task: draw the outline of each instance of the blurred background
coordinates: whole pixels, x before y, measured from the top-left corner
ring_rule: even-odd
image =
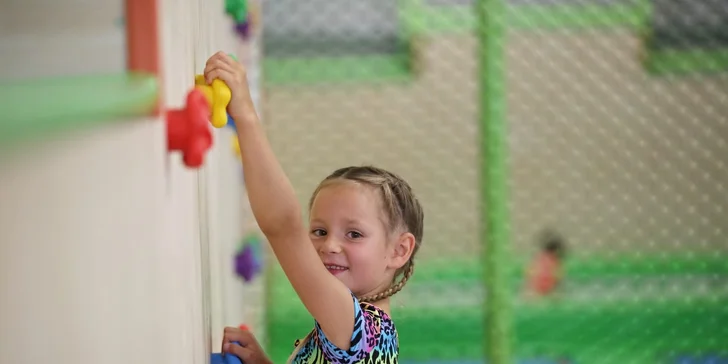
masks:
[[[397,172],[411,184],[425,207],[425,236],[413,278],[393,300],[393,314],[399,333],[401,362],[426,364],[505,363],[728,363],[728,0],[399,0],[219,1],[163,0],[159,8],[165,106],[178,107],[206,58],[219,48],[235,54],[250,68],[254,97],[276,153],[305,206],[317,183],[335,169],[347,165],[374,164]],[[228,145],[231,130],[218,130],[208,163],[199,170],[184,169],[178,159],[164,159],[164,123],[121,124],[66,142],[5,152],[0,181],[0,236],[3,277],[35,276],[16,256],[37,257],[49,240],[77,241],[77,253],[99,244],[98,237],[110,232],[82,233],[85,219],[103,219],[116,235],[106,245],[150,242],[157,250],[119,260],[115,284],[127,287],[128,264],[145,257],[147,298],[134,304],[151,306],[182,333],[168,340],[168,354],[155,354],[161,362],[205,362],[207,352],[217,349],[222,326],[251,325],[275,363],[284,362],[313,323],[274,259],[262,250],[260,273],[244,280],[232,262],[243,247],[261,240],[248,209],[238,160]],[[104,6],[76,0],[75,14],[108,10],[106,20],[79,30],[86,20],[66,21],[38,36],[31,15],[46,5],[40,0],[2,4],[2,76],[14,81],[72,74],[126,72],[124,31],[135,24],[112,21],[123,17],[123,4]],[[11,318],[37,312],[19,305],[35,296],[23,289],[33,281],[4,280],[2,296],[17,298],[0,311],[3,327],[0,353],[20,353],[26,322]],[[106,53],[74,37],[58,52],[48,39],[73,25],[76,34],[103,34],[89,29],[104,29],[119,43]],[[114,213],[98,213],[109,203],[106,188],[93,195],[76,183],[79,175],[84,183],[116,186]],[[1,135],[20,135],[28,120],[6,115]],[[64,175],[59,153],[90,160],[74,166],[73,176]],[[66,324],[73,326],[80,312],[68,307]],[[20,229],[20,222],[54,222],[52,230],[32,224]],[[57,221],[76,213],[76,230]],[[44,260],[59,272],[68,267],[50,257]],[[78,197],[54,204],[60,190]],[[161,316],[129,313],[140,323]],[[180,342],[196,348],[170,356]],[[131,144],[141,149],[136,156],[122,155]],[[80,278],[66,278],[81,288],[92,284]],[[94,287],[117,291],[102,279]],[[59,190],[56,177],[73,187]],[[87,275],[104,269],[87,266]],[[93,159],[102,149],[108,159]],[[35,285],[51,285],[39,276]],[[70,255],[66,264],[81,264]],[[118,217],[130,216],[122,227]],[[153,329],[162,336],[166,326]]]
[[[500,1],[408,0],[402,1],[281,1],[265,3],[263,36],[265,87],[264,110],[276,150],[304,202],[323,175],[343,164],[373,163],[400,172],[420,195],[426,210],[425,237],[413,280],[394,300],[403,362],[461,363],[482,362],[486,335],[506,335],[490,341],[492,350],[505,350],[513,362],[548,363],[631,363],[724,362],[728,360],[727,197],[728,85],[728,1],[626,0],[506,0]],[[285,358],[290,343],[311,324],[281,273],[270,276],[273,302],[269,307],[270,352],[277,358]],[[559,265],[563,271],[558,285],[537,288],[535,296],[524,294],[542,270],[545,230],[567,248]]]

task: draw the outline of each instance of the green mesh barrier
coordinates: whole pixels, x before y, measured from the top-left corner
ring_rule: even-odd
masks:
[[[398,39],[410,43],[405,53],[332,56],[335,51],[311,54],[280,51],[291,59],[267,58],[268,74],[276,80],[266,84],[265,112],[272,143],[304,206],[319,181],[334,169],[345,165],[371,163],[396,171],[409,181],[426,207],[425,236],[413,279],[392,299],[393,316],[400,336],[401,362],[415,364],[534,363],[714,363],[728,360],[728,230],[727,226],[728,78],[722,32],[711,26],[728,11],[711,0],[696,6],[677,0],[404,0],[396,3]],[[310,330],[313,323],[279,268],[270,273],[267,348],[275,362],[285,362],[295,342]],[[566,245],[558,287],[543,296],[529,294],[530,269],[542,253],[540,236],[545,229],[558,233]],[[355,33],[359,26],[376,29],[377,16],[363,16],[347,23]],[[316,17],[346,17],[350,10],[328,5]],[[294,12],[266,26],[285,30],[286,22],[302,23]],[[390,33],[393,13],[381,20]],[[338,51],[347,29],[336,34]]]

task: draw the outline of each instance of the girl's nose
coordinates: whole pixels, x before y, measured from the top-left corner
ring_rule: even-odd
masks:
[[[341,251],[339,241],[338,243],[337,239],[331,237],[327,237],[327,238],[323,243],[320,248],[321,253],[338,253]]]

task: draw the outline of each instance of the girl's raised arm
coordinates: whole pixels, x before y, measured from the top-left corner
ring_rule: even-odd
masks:
[[[345,350],[349,349],[354,326],[354,303],[350,292],[344,284],[327,271],[310,239],[308,230],[302,216],[302,210],[291,184],[275,156],[259,121],[249,91],[244,67],[223,53],[218,53],[208,60],[205,75],[209,83],[216,78],[222,79],[231,89],[232,97],[228,110],[236,124],[244,170],[245,183],[252,210],[260,229],[264,233],[285,273],[304,305],[318,323],[330,341],[338,347]]]

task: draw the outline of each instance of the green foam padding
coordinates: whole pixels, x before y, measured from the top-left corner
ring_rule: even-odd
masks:
[[[692,254],[666,255],[648,256],[619,255],[596,258],[583,258],[567,259],[564,264],[565,274],[571,280],[581,281],[599,279],[639,276],[674,276],[694,274],[711,274],[724,275],[728,274],[728,257],[724,254]],[[421,281],[444,280],[450,280],[464,282],[470,282],[474,280],[481,280],[483,272],[482,263],[475,257],[451,259],[423,264],[417,272],[417,279]],[[521,280],[528,260],[521,259],[510,267],[509,272],[511,279]]]
[[[703,297],[674,295],[670,297],[657,295],[639,300],[634,297],[615,299],[592,297],[577,300],[567,296],[536,302],[516,301],[513,313],[514,355],[516,359],[567,357],[579,363],[614,364],[621,363],[657,363],[684,355],[728,355],[724,338],[728,338],[728,294],[724,293]],[[483,307],[477,303],[465,305],[441,305],[419,308],[398,305],[395,300],[391,309],[400,335],[401,357],[403,361],[425,362],[435,360],[464,361],[483,361],[486,330]],[[619,279],[663,279],[667,282],[684,277],[722,277],[724,284],[728,278],[728,259],[723,255],[683,255],[678,256],[624,257],[579,260],[573,259],[566,270],[581,282],[609,283]],[[283,361],[290,355],[295,340],[304,336],[312,327],[313,322],[278,268],[270,279],[277,283],[272,286],[268,317],[269,352],[274,362]],[[405,290],[426,291],[431,281],[445,287],[459,286],[463,295],[478,296],[472,289],[482,288],[482,268],[477,260],[430,263],[421,263],[413,281]]]
[[[562,305],[554,304],[517,307],[514,311],[515,355],[521,358],[567,356],[582,363],[602,363],[609,364],[624,363],[625,358],[647,357],[652,358],[686,354],[713,354],[728,355],[724,340],[728,335],[728,299],[709,301],[652,303],[651,307],[637,303],[603,303],[595,302],[577,305]],[[482,311],[475,307],[410,310],[406,308],[392,309],[399,334],[402,359],[420,361],[433,359],[446,360],[470,360],[483,358],[484,320]],[[275,362],[288,356],[292,350],[294,340],[305,335],[311,329],[312,321],[305,313],[295,315],[271,316],[269,334],[272,342],[281,341],[269,351]]]
[[[140,73],[123,73],[121,74],[71,76],[4,82],[0,88],[0,146],[12,142],[16,142],[61,131],[91,126],[121,119],[139,117],[151,114],[156,106],[158,94],[158,83],[155,75]]]

